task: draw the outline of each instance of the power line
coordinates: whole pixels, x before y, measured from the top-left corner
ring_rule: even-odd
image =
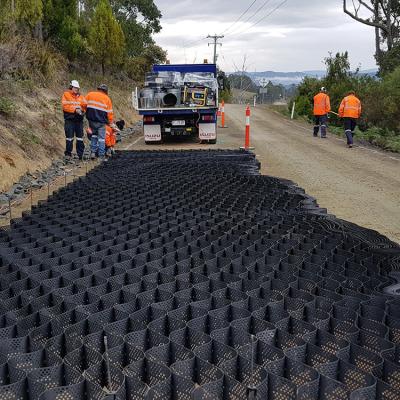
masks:
[[[272,15],[274,13],[281,8],[284,4],[288,2],[288,0],[284,0],[279,4],[270,12],[266,15],[260,19],[255,23],[249,27],[249,29],[257,25],[265,19]]]
[[[198,40],[190,41],[185,43],[184,41],[183,46],[186,49],[194,47],[197,43],[203,42],[204,40],[208,39],[208,37],[204,37]]]
[[[269,17],[277,11],[285,4],[289,1],[287,0],[283,0],[274,8],[268,13],[254,23],[249,27],[235,33],[226,35],[229,36],[234,36],[239,35],[249,30],[263,21]]]
[[[239,22],[243,16],[247,14],[247,13],[253,6],[258,0],[254,0],[250,5],[239,17],[239,18],[226,29],[220,34],[223,34],[227,32]]]
[[[266,0],[257,10],[244,21],[242,22],[245,23],[246,23],[251,20],[260,13],[271,0]],[[234,34],[234,33],[231,32],[230,34],[229,32],[227,36]]]

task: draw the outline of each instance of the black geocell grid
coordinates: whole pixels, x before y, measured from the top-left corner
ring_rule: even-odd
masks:
[[[259,164],[251,153],[237,151],[124,152],[58,192],[0,233],[0,399],[60,400],[107,399],[330,399],[400,399],[400,299],[382,294],[382,288],[393,283],[388,274],[399,266],[399,248],[384,237],[327,215],[303,191],[287,181],[258,175]]]

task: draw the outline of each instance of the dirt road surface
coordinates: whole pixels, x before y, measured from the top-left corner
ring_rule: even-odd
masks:
[[[305,123],[289,120],[277,113],[265,107],[252,108],[251,127],[251,145],[255,147],[255,152],[262,164],[262,173],[291,180],[306,190],[308,194],[316,198],[320,206],[328,209],[329,213],[367,228],[376,230],[400,244],[400,158],[385,152],[362,146],[348,149],[344,141],[338,137],[329,135],[327,139],[313,138],[310,126]],[[228,105],[226,108],[228,129],[219,129],[218,144],[214,146],[202,145],[191,142],[146,146],[142,138],[138,137],[128,147],[132,149],[221,148],[236,148],[244,144],[245,108],[240,105]]]

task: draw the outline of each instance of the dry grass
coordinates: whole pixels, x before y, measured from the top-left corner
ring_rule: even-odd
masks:
[[[0,81],[0,92],[3,96],[11,99],[16,107],[14,112],[6,116],[0,114],[0,190],[4,190],[9,187],[28,171],[33,172],[38,169],[46,168],[53,160],[62,156],[65,144],[63,115],[60,102],[62,94],[69,79],[75,78],[76,74],[63,78],[63,83],[51,82],[44,87],[41,83],[33,80],[16,81],[11,79]],[[84,95],[87,91],[95,89],[99,82],[105,81],[110,86],[110,95],[113,100],[116,118],[125,120],[128,126],[138,120],[131,104],[131,93],[134,87],[132,82],[124,83],[101,77],[81,76],[77,77],[82,85]]]

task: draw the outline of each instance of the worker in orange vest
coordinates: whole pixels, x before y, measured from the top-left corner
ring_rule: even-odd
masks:
[[[87,112],[86,116],[88,120],[92,133],[91,140],[91,159],[96,159],[96,154],[97,152],[99,157],[103,162],[105,159],[105,149],[106,127],[107,124],[113,125],[114,116],[112,102],[108,95],[108,88],[106,84],[101,84],[96,91],[91,92],[86,96],[87,104]]]
[[[76,137],[76,149],[79,159],[82,160],[84,152],[83,129],[83,117],[87,107],[87,103],[85,97],[80,94],[80,86],[78,80],[72,80],[70,83],[69,90],[65,91],[62,97],[62,107],[64,115],[64,122],[66,142],[65,156],[68,158],[72,156],[74,137]]]
[[[116,143],[116,133],[118,130],[114,128],[107,124],[106,129],[106,136],[105,140],[106,152],[106,156],[109,157],[114,154],[114,147]]]
[[[321,130],[321,138],[326,138],[328,115],[331,110],[330,99],[326,92],[327,92],[326,88],[322,87],[319,92],[314,98],[314,111],[315,123],[313,135],[317,138],[319,130]]]
[[[354,91],[350,91],[346,97],[342,101],[339,108],[339,116],[344,119],[345,132],[347,139],[347,144],[349,148],[353,148],[353,138],[355,129],[357,125],[357,120],[360,118],[362,110],[361,102],[356,96]]]

